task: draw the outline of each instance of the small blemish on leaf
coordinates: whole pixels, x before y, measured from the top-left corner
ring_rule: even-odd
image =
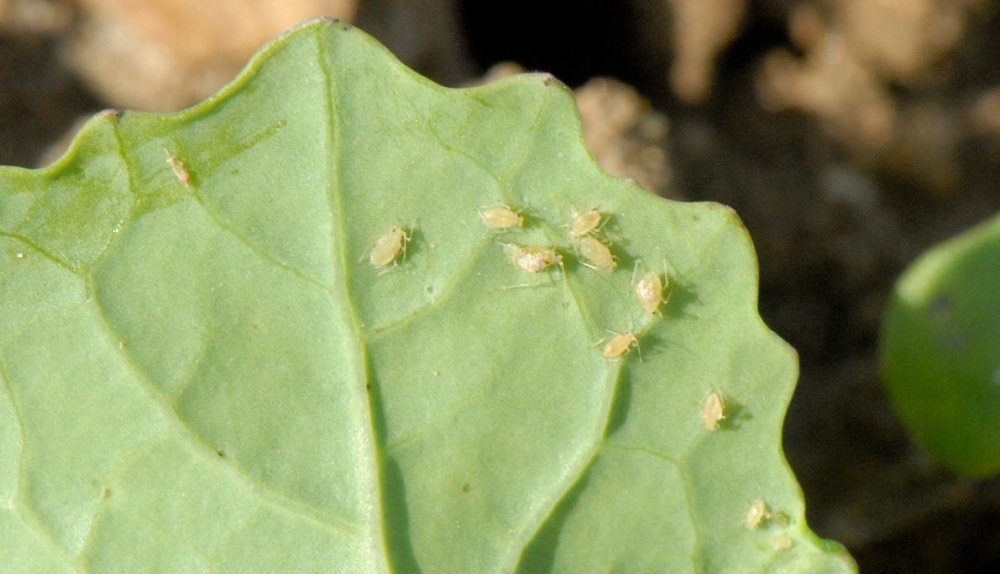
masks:
[[[216,451],[216,455],[220,458],[225,458],[225,453],[223,449],[217,449]]]
[[[463,493],[467,493],[471,491],[471,485],[468,483],[464,483],[462,486],[461,490]]]
[[[953,300],[950,294],[945,293],[937,296],[931,302],[929,308],[931,316],[936,323],[941,324],[949,322],[952,316]]]

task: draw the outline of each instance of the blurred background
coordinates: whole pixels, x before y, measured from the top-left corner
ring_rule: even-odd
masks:
[[[463,0],[0,0],[0,165],[43,166],[57,157],[82,119],[105,107],[171,111],[196,103],[230,80],[262,44],[297,22],[319,14],[351,21],[386,44],[403,62],[446,86],[468,85],[524,70],[550,72],[576,90],[589,146],[606,170],[633,178],[650,191],[673,199],[718,201],[734,207],[748,226],[761,259],[761,315],[800,353],[802,376],[785,424],[784,448],[805,492],[810,523],[819,535],[844,542],[866,572],[1000,572],[1000,480],[963,479],[940,468],[908,437],[888,403],[878,378],[877,339],[882,311],[896,277],[922,250],[997,213],[1000,201],[1000,4],[987,0],[580,0],[482,2]]]

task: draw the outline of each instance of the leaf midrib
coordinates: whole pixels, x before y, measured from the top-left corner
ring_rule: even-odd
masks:
[[[340,268],[339,280],[334,275],[331,287],[332,294],[342,293],[350,329],[353,334],[350,372],[358,374],[358,378],[344,377],[352,381],[347,392],[356,394],[353,404],[363,405],[363,412],[357,413],[357,420],[366,425],[366,432],[358,434],[364,438],[359,467],[363,469],[364,483],[368,488],[366,504],[369,508],[367,542],[370,563],[374,572],[389,572],[386,533],[383,527],[386,519],[383,499],[381,454],[377,440],[375,408],[367,388],[371,378],[368,371],[368,351],[362,321],[357,312],[356,299],[349,286],[352,269],[351,245],[346,232],[347,226],[343,181],[340,176],[344,152],[342,148],[341,119],[333,102],[338,88],[327,48],[330,27],[316,26],[314,34],[317,52],[316,63],[324,81],[324,99],[327,109],[325,121],[322,125],[324,147],[330,160],[326,165],[328,186],[325,191],[331,219],[330,257],[333,268]],[[338,299],[331,296],[331,303]]]

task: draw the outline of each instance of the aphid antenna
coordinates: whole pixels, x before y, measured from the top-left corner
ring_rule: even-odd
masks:
[[[631,280],[631,284],[634,286],[637,282],[638,275],[640,266],[644,266],[644,265],[641,259],[637,258],[634,263],[632,276]],[[665,255],[662,259],[662,270],[664,277],[669,280],[671,273],[670,275],[667,259]]]
[[[543,280],[537,283],[526,283],[501,286],[494,288],[499,291],[507,291],[512,290],[533,288],[554,287],[555,285],[550,281]]]

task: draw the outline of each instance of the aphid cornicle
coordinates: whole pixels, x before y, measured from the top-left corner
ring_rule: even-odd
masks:
[[[521,270],[533,273],[538,273],[554,265],[562,265],[562,258],[556,250],[550,247],[528,246],[523,246],[515,244],[504,244],[504,252],[513,264]]]
[[[379,267],[384,267],[391,264],[405,251],[406,243],[411,239],[403,228],[394,225],[390,230],[380,236],[376,241],[369,254],[369,261],[372,266]]]
[[[568,229],[569,234],[573,237],[581,237],[590,233],[599,227],[602,221],[602,217],[599,211],[593,209],[580,213],[575,213]]]
[[[713,391],[706,397],[701,414],[702,421],[706,430],[714,431],[720,429],[720,421],[725,418],[724,406],[724,402],[722,398],[718,393]]]
[[[512,210],[506,206],[498,206],[481,210],[479,214],[484,223],[488,228],[498,230],[505,230],[515,228],[519,228],[523,226],[523,217],[517,212]]]
[[[581,256],[585,264],[593,268],[603,270],[612,270],[617,266],[617,262],[609,247],[594,237],[588,235],[579,239],[578,246]]]
[[[638,347],[638,340],[635,334],[631,332],[626,332],[614,336],[605,343],[602,349],[602,354],[605,358],[612,359],[616,359],[621,357],[629,351],[633,347]]]
[[[639,282],[635,284],[635,294],[640,306],[647,315],[657,315],[660,313],[659,309],[664,300],[664,285],[659,274],[651,271],[644,276]]]

